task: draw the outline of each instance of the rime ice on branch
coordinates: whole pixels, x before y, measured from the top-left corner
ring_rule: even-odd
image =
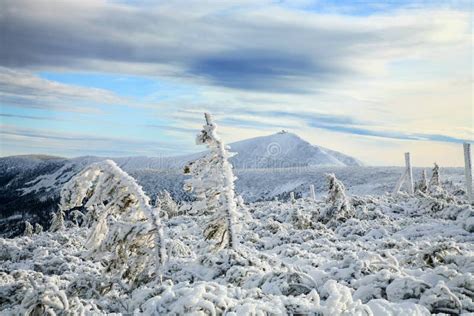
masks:
[[[60,207],[61,211],[68,210],[83,206],[88,210],[86,222],[92,229],[86,245],[93,252],[109,253],[110,260],[106,263],[119,269],[122,277],[132,280],[147,268],[148,261],[154,261],[157,274],[158,276],[164,262],[165,256],[162,226],[159,217],[158,211],[151,207],[149,199],[134,179],[121,169],[110,159],[90,165],[62,187]]]
[[[237,245],[234,229],[236,214],[236,205],[234,189],[234,185],[235,177],[232,170],[232,165],[227,160],[235,154],[229,152],[224,144],[218,136],[216,132],[217,127],[212,121],[211,114],[205,113],[206,123],[196,139],[197,144],[207,145],[209,152],[207,155],[191,163],[185,167],[185,173],[192,175],[191,179],[186,180],[185,185],[186,190],[192,192],[196,195],[197,199],[193,206],[194,210],[204,213],[212,214],[212,219],[204,230],[204,235],[207,240],[213,241],[213,245],[216,250],[224,248],[230,248],[235,249]]]

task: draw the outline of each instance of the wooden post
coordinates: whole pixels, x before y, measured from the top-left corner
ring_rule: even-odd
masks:
[[[405,154],[405,158],[406,172],[408,179],[408,189],[410,194],[412,194],[414,193],[414,189],[413,176],[411,163],[410,158],[410,153],[408,152],[406,153]]]
[[[290,192],[290,199],[291,203],[295,203],[296,202],[294,192]]]
[[[406,171],[405,169],[403,173],[397,182],[396,186],[395,187],[393,194],[398,194],[405,179],[407,175]]]
[[[206,125],[210,125],[212,121],[211,116],[209,113],[204,113],[205,118],[206,122]]]
[[[472,181],[472,168],[471,155],[471,151],[470,144],[469,143],[465,143],[463,144],[464,152],[465,172],[466,192],[466,193],[469,203],[473,202]]]
[[[316,201],[315,189],[313,184],[311,184],[310,187],[310,198],[314,201]]]

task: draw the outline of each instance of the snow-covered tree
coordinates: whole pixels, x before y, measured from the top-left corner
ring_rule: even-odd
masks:
[[[31,237],[33,234],[33,226],[27,221],[25,221],[25,227],[24,231],[23,236]]]
[[[291,192],[290,193],[290,201],[292,204],[296,203],[295,195],[293,191]]]
[[[434,162],[434,167],[432,171],[432,176],[429,183],[429,187],[432,188],[430,187],[440,186],[440,180],[439,167],[436,162],[435,164]]]
[[[157,201],[157,206],[165,213],[168,218],[172,218],[178,214],[178,207],[177,203],[173,200],[170,194],[166,189],[158,194]]]
[[[39,234],[43,232],[43,226],[38,223],[36,223],[34,227],[34,232],[35,234]]]
[[[325,209],[323,209],[320,216],[320,220],[324,222],[328,222],[332,220],[344,220],[348,218],[353,216],[353,211],[350,206],[348,199],[345,193],[345,188],[342,182],[338,180],[334,174],[327,174],[327,177],[329,186],[328,195],[326,201],[328,205]]]
[[[63,210],[59,210],[57,213],[53,213],[52,215],[51,224],[49,231],[54,232],[56,232],[64,229],[64,219],[65,215]]]
[[[197,200],[193,205],[194,210],[203,213],[212,214],[212,218],[210,222],[204,230],[205,239],[212,242],[212,247],[217,250],[224,248],[236,249],[237,242],[234,230],[237,209],[236,205],[234,187],[234,182],[236,178],[233,173],[232,166],[227,160],[235,154],[228,152],[228,149],[216,133],[217,126],[212,121],[211,114],[205,113],[206,124],[204,125],[202,130],[197,136],[196,143],[202,145],[207,145],[209,153],[203,157],[189,164],[185,168],[185,174],[193,175],[191,179],[186,180],[185,185],[186,190],[195,193]]]
[[[423,193],[426,193],[428,189],[428,184],[427,179],[426,170],[422,170],[421,174],[421,178],[419,182],[416,185],[416,191],[419,191]]]
[[[86,246],[94,253],[101,253],[106,260],[110,270],[115,271],[123,278],[133,281],[146,271],[151,262],[155,263],[155,269],[157,276],[161,274],[160,270],[165,260],[163,233],[158,210],[151,207],[149,199],[134,179],[121,169],[112,160],[106,160],[101,162],[93,164],[86,168],[64,185],[61,192],[60,210],[70,210],[82,206],[88,210],[88,216],[87,224],[92,227]]]
[[[57,315],[57,312],[61,314],[69,311],[69,303],[65,293],[55,284],[46,280],[39,284],[31,277],[30,280],[32,287],[27,291],[23,300],[21,303],[22,315],[34,316],[39,315]]]

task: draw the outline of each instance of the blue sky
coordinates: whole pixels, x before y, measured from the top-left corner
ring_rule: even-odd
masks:
[[[155,2],[144,1],[3,1],[4,13],[0,18],[0,37],[3,47],[0,53],[0,156],[37,153],[70,157],[85,155],[117,156],[140,155],[154,156],[183,154],[203,150],[194,145],[195,134],[202,124],[202,112],[214,113],[224,140],[228,142],[274,133],[281,129],[287,129],[316,144],[352,155],[369,164],[380,165],[402,165],[404,151],[411,151],[415,165],[426,166],[435,161],[447,166],[462,166],[461,142],[473,140],[472,83],[472,16],[470,3],[466,1],[229,1],[222,2],[180,1]]]

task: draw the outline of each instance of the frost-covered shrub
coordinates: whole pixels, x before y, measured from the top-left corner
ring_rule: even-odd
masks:
[[[377,273],[365,276],[353,282],[353,285],[356,289],[353,295],[353,299],[357,300],[360,299],[364,303],[366,303],[373,299],[386,299],[387,297],[386,288],[395,277],[388,270],[382,270]]]
[[[303,210],[296,208],[292,213],[291,218],[291,222],[294,226],[295,228],[300,229],[306,229],[311,228],[312,224],[311,218],[311,214],[306,213],[305,214]]]
[[[160,294],[151,298],[141,306],[141,311],[146,315],[222,315],[232,305],[232,300],[228,298],[226,287],[213,282],[198,282],[191,285],[182,283],[176,286],[168,285],[164,288]]]
[[[425,193],[428,191],[428,183],[427,179],[426,170],[423,169],[421,173],[421,177],[419,181],[416,183],[415,188],[415,192],[418,191]]]
[[[307,294],[311,292],[316,286],[315,281],[308,274],[298,271],[288,271],[286,272],[276,272],[270,273],[262,278],[261,282],[259,286],[264,293],[268,294],[290,296],[297,296],[303,294]]]
[[[160,210],[165,214],[167,218],[171,218],[177,215],[178,213],[178,207],[177,203],[173,200],[170,194],[166,189],[158,194],[157,201],[157,205]]]
[[[151,207],[149,199],[135,180],[122,170],[112,160],[107,160],[89,166],[65,184],[61,192],[61,211],[83,206],[89,211],[87,222],[92,228],[85,246],[90,249],[90,256],[101,256],[108,270],[121,277],[133,282],[146,275],[151,273],[150,266],[154,266],[157,273],[164,261],[165,253],[163,247],[163,233],[157,210]]]
[[[43,232],[43,226],[38,223],[35,223],[34,229],[34,233],[37,234],[39,234]]]
[[[423,250],[418,254],[424,264],[431,267],[435,267],[446,262],[450,257],[457,255],[461,253],[460,249],[452,243],[441,243],[443,244],[438,244],[427,248]]]
[[[341,181],[338,180],[334,174],[328,174],[327,177],[329,186],[328,195],[326,201],[328,205],[324,208],[322,210],[319,218],[321,222],[325,223],[332,222],[344,221],[349,218],[353,217],[353,210],[352,210],[347,197],[345,193],[345,188]]]
[[[70,213],[71,219],[72,217],[72,222],[77,226],[82,226],[87,224],[87,216],[82,212],[76,209],[73,209]]]
[[[431,286],[421,280],[411,277],[403,277],[392,281],[387,287],[386,290],[388,300],[392,302],[397,302],[410,299],[419,299],[424,292]]]
[[[64,229],[65,225],[64,220],[65,215],[62,209],[57,212],[52,214],[51,224],[49,230],[49,231],[54,232],[60,231]]]
[[[343,314],[348,315],[365,315],[369,316],[373,315],[371,310],[367,305],[363,305],[360,300],[354,301],[352,297],[350,289],[344,285],[340,284],[333,280],[328,280],[324,285],[322,294],[327,297],[323,305],[323,315],[339,315]]]
[[[185,168],[185,173],[192,175],[191,179],[186,180],[185,185],[186,190],[195,193],[197,200],[192,207],[198,212],[212,214],[209,222],[204,229],[204,237],[210,244],[210,249],[219,250],[225,248],[236,248],[238,242],[235,232],[235,224],[237,210],[234,189],[234,184],[235,176],[233,175],[232,166],[227,160],[234,155],[228,152],[227,148],[216,133],[217,126],[213,123],[210,114],[205,113],[206,123],[196,139],[196,143],[206,145],[210,151],[207,155],[189,164]]]
[[[30,279],[32,287],[27,291],[21,303],[22,314],[29,316],[38,315],[55,315],[58,313],[66,313],[69,309],[69,302],[64,291],[60,290],[59,288],[52,279],[47,278],[38,285],[34,279]]]
[[[168,257],[173,258],[184,258],[189,257],[193,254],[190,248],[180,240],[169,240],[167,244],[167,249]]]
[[[27,221],[25,221],[25,228],[23,234],[23,236],[31,237],[33,234],[33,226]]]
[[[243,253],[239,251],[232,249],[224,249],[216,253],[211,252],[202,255],[199,259],[199,263],[205,267],[213,270],[208,272],[212,273],[213,279],[226,275],[228,270],[235,266],[247,266],[252,265],[252,261],[249,258],[249,254]]]
[[[352,197],[351,204],[354,210],[354,216],[358,219],[362,220],[366,220],[383,219],[388,217],[383,213],[378,205],[378,201],[372,197]]]
[[[461,314],[462,309],[462,305],[460,301],[448,288],[442,280],[436,286],[426,291],[420,300],[420,304],[425,306],[433,313]]]

